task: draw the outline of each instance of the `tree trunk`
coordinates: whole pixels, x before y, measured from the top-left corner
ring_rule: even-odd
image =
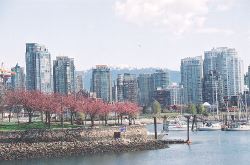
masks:
[[[9,116],[8,114],[9,121],[10,123],[11,115],[11,111],[9,111]]]
[[[116,126],[117,115],[115,111],[115,124]]]
[[[94,117],[91,117],[91,126],[94,126]]]
[[[45,120],[46,120],[45,122],[47,125],[48,121],[48,114],[49,113],[45,112]]]
[[[122,121],[122,115],[120,116],[121,120],[121,126],[123,124]]]
[[[101,118],[102,122],[102,125],[104,125],[104,117]]]
[[[44,122],[43,117],[43,112],[42,111],[40,112],[42,124]]]
[[[63,118],[63,112],[61,115],[61,123],[62,129],[64,127]]]
[[[107,126],[107,115],[105,115],[105,126]]]
[[[19,110],[17,113],[17,116],[18,126],[20,122],[19,119]]]
[[[51,122],[50,124],[51,119],[50,112],[46,113],[48,114],[48,125],[50,129]]]
[[[29,122],[27,123],[32,123],[32,111],[28,111]]]
[[[71,125],[73,125],[73,112],[71,110],[71,118],[70,116]]]

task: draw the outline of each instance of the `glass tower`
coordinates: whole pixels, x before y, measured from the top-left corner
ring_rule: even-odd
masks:
[[[232,48],[222,47],[218,47],[220,48],[215,48],[210,51],[205,51],[204,54],[205,55],[204,62],[204,100],[210,103],[210,104],[214,104],[215,101],[220,101],[218,102],[222,104],[223,98],[228,98],[232,96],[237,96],[243,92],[244,84],[243,68],[243,64],[242,60],[238,57],[236,50]],[[217,100],[214,98],[218,98]]]
[[[59,93],[67,95],[68,94],[75,93],[75,70],[74,59],[66,57],[67,56],[60,56],[62,57],[57,57],[56,60],[53,61],[53,77],[54,91],[55,93]]]
[[[187,104],[197,104],[202,103],[202,88],[203,68],[203,61],[201,56],[197,56],[197,57],[190,58],[186,58],[181,60],[181,85],[183,85],[183,93],[184,97],[183,98],[183,102]]]
[[[27,43],[26,46],[26,86],[27,90],[38,90],[42,92],[48,93],[52,92],[52,88],[51,61],[51,56],[47,48],[43,45],[42,45],[35,43]]]
[[[92,75],[91,92],[95,93],[97,98],[101,98],[105,101],[108,102],[112,102],[112,90],[111,77],[110,68],[109,68],[105,65],[97,65],[92,71]]]

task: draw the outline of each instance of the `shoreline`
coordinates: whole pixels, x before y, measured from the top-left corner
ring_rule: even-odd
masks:
[[[167,144],[162,141],[149,140],[144,142],[140,142],[118,141],[96,142],[83,142],[79,141],[71,142],[49,142],[27,143],[0,143],[0,160],[6,160],[4,161],[12,160],[35,159],[49,158],[53,158],[72,156],[81,156],[98,154],[103,153],[118,153],[129,152],[149,150],[155,150],[159,149],[168,148],[168,144]]]
[[[84,155],[91,155],[99,153],[116,153],[160,149],[168,147],[168,143],[162,141],[152,140],[148,139],[147,130],[145,125],[132,125],[130,126],[121,126],[102,128],[94,128],[88,129],[84,128],[72,129],[46,130],[32,130],[22,131],[0,132],[0,160],[8,160],[31,159],[62,157]]]

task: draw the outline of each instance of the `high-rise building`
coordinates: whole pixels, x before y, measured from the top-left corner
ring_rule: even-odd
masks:
[[[26,46],[26,89],[29,90],[38,90],[42,92],[46,92],[47,93],[52,92],[52,88],[51,61],[51,56],[46,47],[42,45],[35,43],[27,43]]]
[[[25,89],[25,79],[24,68],[19,66],[17,63],[16,66],[12,68],[11,67],[11,71],[15,73],[15,75],[14,73],[11,77],[11,88],[15,90],[21,90]]]
[[[123,76],[123,97],[124,101],[137,102],[138,102],[138,85],[136,75],[134,74],[125,73]]]
[[[171,106],[176,105],[181,105],[183,104],[182,99],[183,101],[183,86],[181,85],[179,85],[175,83],[172,84],[167,87],[167,91],[169,92],[168,99],[167,98],[168,102],[167,104]]]
[[[249,79],[248,75],[249,77],[248,73],[248,71],[245,75],[244,73],[244,85],[248,87],[249,89]]]
[[[248,87],[250,90],[250,64],[248,67]]]
[[[56,60],[53,61],[53,79],[54,91],[55,93],[68,94],[75,93],[75,70],[74,59],[70,58],[66,56],[59,56],[61,57],[56,57]]]
[[[118,94],[117,89],[117,85],[115,80],[113,83],[114,84],[112,88],[112,101],[114,102],[118,102],[117,92]]]
[[[223,81],[221,80],[221,76],[216,70],[212,70],[208,73],[204,74],[203,85],[203,102],[207,102],[212,105],[223,104],[223,90],[222,92],[223,86]]]
[[[97,98],[101,98],[105,101],[108,102],[112,102],[112,90],[111,77],[110,68],[109,68],[105,65],[97,65],[92,71],[92,75],[91,92],[95,93]]]
[[[137,78],[135,74],[125,73],[122,75],[123,74],[118,74],[118,76],[113,90],[113,93],[116,93],[116,98],[118,102],[128,101],[133,102],[138,102],[138,85]]]
[[[76,92],[82,91],[84,89],[83,78],[83,74],[77,74],[76,77]]]
[[[153,92],[153,99],[158,101],[161,105],[163,107],[165,107],[167,104],[168,100],[166,99],[168,99],[167,94],[168,96],[168,91],[165,89],[158,88],[158,89]]]
[[[123,75],[122,74],[118,74],[116,86],[117,86],[117,101],[120,102],[124,101],[123,94]]]
[[[204,56],[205,54],[204,63],[204,91],[203,89],[204,95],[204,100],[211,104],[215,104],[218,100],[219,103],[223,103],[223,98],[228,98],[233,96],[237,96],[243,92],[244,84],[243,68],[243,64],[242,60],[238,56],[236,51],[234,48],[220,47],[219,48],[215,48],[210,51],[205,51]]]
[[[169,83],[169,72],[166,70],[165,70],[159,69],[161,70],[156,70],[156,72],[151,75],[152,79],[152,84],[151,82],[152,87],[152,91],[154,91],[160,88],[161,89],[166,89],[168,87]]]
[[[152,94],[151,87],[152,86],[151,83],[152,83],[151,79],[151,75],[149,74],[140,74],[138,78],[138,82],[139,94],[139,101],[140,105],[144,106],[148,105],[151,101],[153,93]]]
[[[197,56],[197,57],[190,58],[186,58],[181,60],[181,85],[183,85],[183,99],[184,103],[189,104],[197,104],[202,103],[202,88],[203,68],[203,61],[201,56]]]

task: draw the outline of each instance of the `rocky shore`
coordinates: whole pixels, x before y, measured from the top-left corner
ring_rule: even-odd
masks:
[[[74,155],[83,155],[112,152],[115,153],[135,151],[152,150],[166,148],[167,144],[161,141],[155,141],[153,140],[142,142],[116,141],[115,140],[107,142],[82,142],[78,141],[70,142],[49,142],[27,143],[0,143],[0,160],[5,160],[28,159],[42,158],[61,157],[65,157]]]
[[[131,126],[122,126],[99,128],[101,127],[91,128],[65,129],[50,130],[38,130],[16,131],[0,132],[0,160],[28,159],[40,158],[61,157],[65,157],[74,155],[81,155],[101,153],[112,152],[118,153],[123,152],[150,150],[165,148],[168,147],[166,143],[162,141],[148,140],[147,130],[145,125],[133,125]]]

